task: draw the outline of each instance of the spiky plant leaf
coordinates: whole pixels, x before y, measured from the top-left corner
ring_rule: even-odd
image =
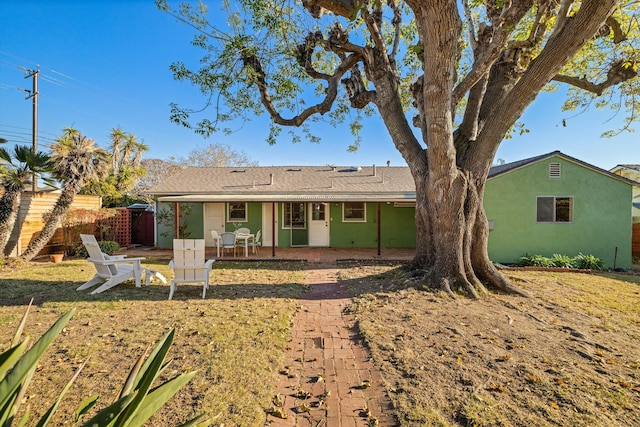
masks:
[[[215,420],[211,419],[208,419],[202,422],[198,422],[205,417],[205,414],[201,414],[196,417],[177,427],[206,427],[210,426],[213,422]]]
[[[40,419],[36,425],[36,427],[43,427],[47,426],[51,419],[51,418],[61,402],[64,396],[71,386],[76,380],[87,363],[88,359],[82,363],[73,376],[60,393],[55,401],[52,405],[47,411]]]
[[[118,418],[127,407],[134,399],[137,394],[136,390],[134,392],[118,400],[102,410],[89,420],[82,424],[82,427],[111,427],[114,425]]]
[[[154,389],[142,400],[133,417],[124,424],[128,427],[136,427],[141,426],[159,409],[170,399],[174,396],[176,392],[191,380],[197,371],[193,371],[188,373],[180,375],[166,382]]]
[[[22,318],[18,328],[17,329],[14,335],[11,345],[11,347],[15,347],[19,343],[26,324],[27,317],[33,302],[33,298],[32,298],[29,303]]]
[[[0,380],[4,379],[7,373],[17,362],[25,351],[27,350],[30,339],[27,337],[24,341],[17,346],[11,348],[0,354]]]
[[[118,418],[117,422],[113,425],[116,427],[123,427],[127,425],[129,419],[132,419],[149,391],[159,372],[163,367],[165,357],[173,341],[175,331],[173,328],[164,336],[152,351],[137,376],[135,389],[137,393],[135,399]]]
[[[44,352],[66,325],[76,309],[72,309],[59,318],[49,329],[16,363],[11,370],[0,383],[0,408],[13,410],[13,407],[7,408],[6,404],[11,399],[28,377],[30,372],[36,367],[39,360]],[[19,405],[19,402],[14,403]]]
[[[80,418],[85,414],[96,404],[99,399],[99,395],[93,395],[83,400],[79,407],[75,413],[75,417],[74,421],[77,423]]]

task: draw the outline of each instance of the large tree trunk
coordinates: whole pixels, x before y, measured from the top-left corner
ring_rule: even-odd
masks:
[[[380,28],[383,17],[377,3],[364,3],[347,0],[308,0],[302,3],[318,18],[326,9],[341,16],[354,17],[359,11],[371,35],[366,47],[359,47],[346,56],[348,33],[336,26],[325,44],[344,61],[338,71],[356,68],[356,61],[362,61],[368,80],[376,89],[371,92],[359,78],[359,71],[352,71],[352,76],[345,80],[353,108],[361,108],[371,101],[375,103],[395,145],[410,168],[416,187],[416,253],[412,267],[427,271],[426,284],[453,294],[457,291],[476,297],[486,293],[487,289],[525,294],[512,286],[493,265],[488,256],[488,223],[483,206],[483,193],[489,170],[500,142],[537,95],[596,33],[600,26],[613,11],[620,0],[584,0],[580,2],[544,2],[532,0],[513,2],[485,2],[488,18],[472,43],[474,59],[472,65],[462,58],[462,25],[458,0],[407,0],[406,4],[413,12],[419,38],[415,53],[423,65],[423,74],[410,86],[417,115],[413,123],[423,135],[421,141],[414,135],[403,109],[395,53],[397,45],[390,49]],[[524,16],[542,8],[549,11],[560,5],[577,7],[543,25],[554,31],[541,47],[536,45],[541,26],[525,43],[521,36],[512,37],[515,28],[519,28]],[[283,125],[299,125],[306,118],[301,115],[285,122],[275,110],[262,79],[260,89],[264,104],[276,122]],[[466,96],[465,112],[458,130],[454,128],[456,109]],[[461,61],[472,68],[456,89]],[[388,1],[395,14],[392,23],[400,22],[400,8]],[[332,103],[334,98],[326,97],[313,114],[325,111],[327,100]],[[335,86],[328,85],[327,92],[335,96]],[[311,68],[311,77],[324,75]],[[253,68],[263,77],[263,69]],[[522,43],[509,43],[516,38]]]
[[[0,255],[5,255],[5,250],[16,221],[21,195],[20,191],[6,190],[5,191],[0,199]]]
[[[33,241],[31,241],[27,248],[20,258],[26,261],[31,261],[45,246],[51,239],[62,223],[65,216],[69,210],[74,199],[79,190],[78,186],[71,183],[63,187],[62,191],[52,210],[50,215],[41,232]]]
[[[488,224],[483,205],[483,194],[486,177],[474,177],[471,173],[458,170],[454,177],[445,187],[431,183],[430,177],[425,177],[423,192],[418,186],[416,196],[416,229],[417,233],[416,254],[412,264],[414,268],[426,270],[426,283],[429,287],[442,290],[450,294],[461,293],[476,298],[486,294],[488,289],[499,292],[513,293],[528,297],[527,293],[513,286],[499,271],[490,260],[488,254]]]

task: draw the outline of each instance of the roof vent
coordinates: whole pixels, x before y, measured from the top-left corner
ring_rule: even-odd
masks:
[[[301,168],[290,168],[286,170],[289,172],[298,172],[302,170]]]
[[[233,169],[232,173],[242,173],[246,172],[246,170],[238,169],[234,170]]]
[[[549,166],[549,177],[552,178],[560,178],[561,176],[561,167],[560,163],[550,163]]]

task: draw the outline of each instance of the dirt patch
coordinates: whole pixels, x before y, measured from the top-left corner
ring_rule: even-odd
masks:
[[[341,270],[341,277],[354,291],[377,290],[377,293],[361,293],[352,308],[359,318],[359,326],[370,348],[375,363],[380,366],[388,388],[401,416],[403,426],[439,425],[444,426],[513,426],[530,425],[621,426],[640,425],[640,289],[638,276],[603,276],[572,273],[530,272],[507,273],[513,281],[532,294],[533,299],[495,295],[480,300],[452,299],[445,295],[406,287],[414,281],[404,270],[369,266]]]

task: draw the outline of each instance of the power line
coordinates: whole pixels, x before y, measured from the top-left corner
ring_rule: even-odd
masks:
[[[5,127],[23,130],[31,130],[31,128],[22,127],[13,125],[4,124],[0,123],[0,127]],[[46,131],[39,130],[39,134],[43,134],[44,133],[52,135],[55,137],[59,136],[59,133],[50,132]]]
[[[5,136],[22,139],[23,141],[27,141],[31,142],[32,138],[30,138],[31,137],[31,133],[8,131],[0,131],[0,135]],[[38,134],[38,139],[49,143],[57,141],[55,140],[57,139],[42,136]],[[29,136],[29,138],[28,138],[25,136]]]

